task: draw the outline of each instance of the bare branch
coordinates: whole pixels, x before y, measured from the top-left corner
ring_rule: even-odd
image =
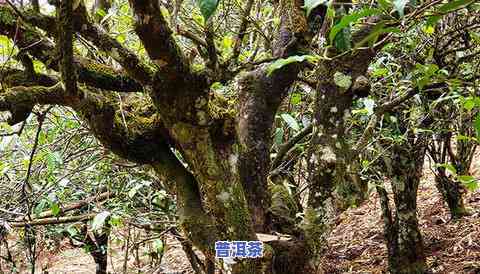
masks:
[[[103,192],[101,194],[71,203],[61,207],[60,210],[59,214],[63,214],[70,211],[82,208],[91,204],[94,202],[101,202],[108,199],[113,198],[115,197],[115,193],[109,192]],[[48,210],[40,213],[33,216],[32,215],[33,219],[41,219],[51,217],[55,216],[52,210]],[[15,219],[16,222],[20,222],[25,221],[23,216],[20,218]]]
[[[9,226],[14,227],[36,226],[49,225],[58,224],[71,223],[83,221],[88,220],[93,218],[98,214],[96,213],[89,213],[87,214],[80,215],[76,216],[56,217],[38,219],[34,219],[29,221],[17,222],[12,222],[8,223]]]
[[[232,57],[231,59],[235,62],[237,61],[245,34],[249,23],[249,16],[254,3],[254,0],[248,0],[243,11],[241,24],[240,24],[237,37],[236,36]]]
[[[276,156],[273,160],[271,165],[270,170],[273,170],[277,168],[281,163],[283,159],[290,149],[296,145],[299,142],[311,133],[313,129],[313,125],[311,123],[310,125],[306,127],[301,131],[294,136],[285,143],[281,145],[278,152]]]

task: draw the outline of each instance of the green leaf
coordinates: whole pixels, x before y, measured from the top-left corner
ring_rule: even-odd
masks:
[[[302,95],[299,93],[293,93],[291,96],[290,102],[294,105],[299,105],[301,103],[302,99]]]
[[[393,0],[393,4],[395,8],[395,9],[399,14],[400,17],[403,17],[404,15],[404,11],[406,4],[410,1],[408,0],[395,0],[394,2]]]
[[[48,205],[48,200],[44,199],[43,199],[35,206],[34,211],[35,214],[38,214],[44,211],[45,207],[46,209]]]
[[[49,152],[45,155],[46,159],[47,167],[49,171],[52,171],[63,163],[63,160],[58,152]]]
[[[385,23],[383,22],[379,22],[368,35],[355,45],[355,48],[358,48],[362,46],[368,42],[369,46],[373,46],[377,41],[380,35],[387,33],[399,33],[401,32],[399,28],[395,27],[385,27]]]
[[[475,191],[478,187],[478,181],[473,176],[463,175],[461,176],[457,176],[457,179],[463,184],[471,191]]]
[[[1,163],[0,161],[0,177],[2,177],[6,174],[9,169],[9,164],[7,163]]]
[[[111,215],[109,222],[110,225],[115,226],[120,226],[122,224],[122,220],[120,216],[118,215]]]
[[[223,83],[218,82],[214,82],[210,87],[212,90],[217,91],[221,90],[221,89],[225,87],[221,84]]]
[[[344,52],[349,50],[353,47],[352,46],[351,27],[349,26],[347,27],[342,29],[335,37],[334,41],[334,45],[337,50],[341,52]]]
[[[287,65],[294,63],[298,63],[302,62],[307,61],[314,63],[318,60],[318,57],[311,55],[305,55],[299,56],[295,55],[287,58],[282,58],[277,60],[268,66],[267,71],[267,75],[269,76],[275,71]]]
[[[381,8],[385,10],[389,10],[389,9],[391,5],[390,1],[384,0],[378,0],[378,2]]]
[[[365,8],[351,14],[342,17],[340,21],[332,28],[329,34],[329,39],[331,44],[333,44],[333,42],[338,33],[345,28],[349,27],[352,23],[356,22],[361,19],[369,16],[381,14],[381,10],[373,8]]]
[[[364,169],[368,168],[368,167],[370,164],[371,163],[367,160],[362,160],[361,163],[362,168]]]
[[[303,7],[306,11],[306,16],[308,17],[313,10],[320,5],[325,5],[327,2],[327,0],[305,0],[305,3]]]
[[[154,248],[157,254],[163,254],[164,249],[164,245],[162,240],[158,239],[157,239],[155,240],[154,240],[153,244],[153,248]]]
[[[373,70],[372,75],[374,77],[383,77],[388,75],[389,71],[387,68],[378,68]]]
[[[426,22],[426,25],[429,26],[434,27],[439,21],[442,17],[443,16],[437,15],[432,15],[434,16],[429,16]]]
[[[476,139],[476,138],[468,136],[462,135],[458,135],[456,138],[457,141],[469,142],[477,140]]]
[[[340,87],[344,90],[349,89],[352,84],[352,77],[348,75],[346,75],[341,72],[335,72],[334,77],[334,81],[336,85]]]
[[[470,32],[470,36],[472,39],[476,44],[480,44],[480,34],[475,32]]]
[[[77,235],[78,235],[79,232],[78,231],[76,227],[74,226],[76,225],[71,225],[66,229],[67,233],[71,236],[69,237],[73,237]]]
[[[452,164],[446,163],[442,163],[444,164],[436,164],[435,167],[438,168],[444,168],[450,172],[451,174],[456,175],[457,173],[456,169]]]
[[[234,42],[234,38],[231,36],[226,36],[224,37],[223,37],[221,45],[222,50],[229,50],[233,48]]]
[[[463,103],[463,107],[468,111],[470,111],[476,106],[475,101],[473,97],[469,97],[465,98],[465,99]]]
[[[97,8],[96,15],[98,15],[100,17],[105,17],[107,14],[105,10],[101,8],[99,8],[98,10]]]
[[[107,211],[103,211],[95,216],[92,223],[92,230],[95,231],[101,230],[105,224],[105,222],[107,219],[111,214],[111,213]]]
[[[206,21],[214,14],[217,8],[219,1],[217,0],[197,0],[197,5],[198,5],[203,17],[205,20]]]
[[[287,123],[287,125],[295,131],[299,131],[300,129],[300,127],[298,123],[295,118],[290,115],[291,114],[285,113],[283,114],[281,114],[281,118]]]
[[[282,145],[283,141],[284,132],[283,128],[280,127],[276,129],[275,134],[275,144],[278,146]]]
[[[433,77],[439,69],[439,67],[435,64],[428,64],[424,65],[420,64],[418,64],[417,63],[415,72],[416,74],[416,83],[420,90],[421,90],[427,85],[430,83]]]
[[[58,216],[60,214],[61,210],[58,204],[56,203],[52,203],[52,205],[50,207],[51,210],[54,217],[55,215],[55,217]]]
[[[462,8],[467,6],[476,1],[474,0],[458,0],[456,1],[448,1],[450,2],[445,4],[441,6],[440,6],[438,10],[442,13],[446,13]]]
[[[474,122],[474,126],[476,133],[477,138],[480,138],[480,113],[478,114],[477,114],[475,119]]]

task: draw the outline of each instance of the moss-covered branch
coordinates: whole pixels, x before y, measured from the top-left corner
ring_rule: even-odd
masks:
[[[36,226],[41,226],[48,225],[61,224],[78,222],[92,219],[98,214],[96,213],[89,213],[85,214],[76,216],[54,217],[48,218],[34,219],[30,221],[14,222],[8,223],[11,227],[15,227]]]
[[[21,105],[28,105],[33,106],[37,104],[44,104],[67,105],[69,100],[68,96],[64,93],[64,89],[60,83],[58,83],[51,87],[38,86],[34,86],[28,87],[21,86],[10,88],[5,91],[0,93],[0,111],[8,111],[11,107],[15,107]]]
[[[170,189],[175,188],[177,199],[177,211],[181,228],[186,235],[193,243],[197,247],[210,259],[214,259],[214,242],[219,239],[219,235],[212,217],[206,213],[201,198],[199,187],[197,182],[193,175],[188,171],[172,152],[169,153],[165,153],[161,159],[153,164],[154,169],[163,181],[170,185]]]
[[[38,76],[34,79],[27,79],[24,83],[19,76],[15,80],[3,81],[4,86],[14,83],[21,86],[8,87],[0,93],[0,110],[12,112],[12,121],[19,122],[26,119],[32,108],[36,105],[52,104],[72,107],[90,126],[93,134],[101,141],[103,145],[122,157],[138,163],[153,163],[160,157],[162,152],[169,151],[166,141],[168,137],[152,103],[143,97],[137,96],[126,97],[121,103],[119,97],[107,94],[105,95],[92,88],[79,87],[79,95],[73,95],[66,91],[62,84],[57,83],[49,87],[38,85],[45,83],[46,76]],[[6,79],[21,73],[17,71],[13,71]],[[151,152],[156,150],[156,154]]]
[[[82,3],[75,11],[75,30],[79,32],[84,37],[93,43],[99,48],[107,53],[121,65],[129,75],[143,85],[151,85],[153,70],[140,60],[137,55],[127,48],[121,45],[117,40],[113,38],[100,27],[94,24],[92,19],[88,14],[85,7]]]
[[[141,97],[130,96],[121,103],[117,97],[103,95],[99,92],[79,86],[80,95],[76,96],[66,91],[61,82],[50,87],[38,86],[17,86],[5,89],[0,95],[0,111],[14,111],[20,107],[25,107],[31,110],[34,105],[53,104],[71,107],[89,124],[91,131],[104,146],[121,157],[137,163],[152,165],[159,176],[166,184],[170,193],[177,193],[178,211],[181,227],[191,240],[198,247],[212,260],[214,256],[214,242],[218,239],[218,235],[215,224],[211,218],[204,209],[197,180],[175,156],[169,145],[170,139],[152,103]],[[31,85],[40,83],[30,79],[25,84]],[[17,78],[15,84],[23,84]],[[13,73],[19,74],[20,70]]]
[[[159,78],[167,84],[171,84],[175,81],[167,81],[190,74],[190,67],[181,50],[174,39],[173,34],[161,12],[159,1],[130,0],[130,5],[135,15],[135,30],[142,42],[150,58],[157,66],[159,70],[156,78]]]
[[[120,44],[117,40],[112,37],[99,26],[95,24],[93,18],[90,17],[83,2],[81,2],[72,13],[71,18],[73,29],[85,38],[89,40],[99,48],[108,54],[124,68],[128,75],[143,85],[151,84],[153,73],[152,69],[148,67],[148,65],[142,62],[132,51]],[[58,35],[55,19],[53,17],[30,11],[25,11],[23,16],[28,23],[41,29],[52,35]]]
[[[17,20],[17,14],[8,6],[0,3],[0,35],[4,35],[15,41],[16,46],[29,54],[34,58],[44,63],[48,69],[59,71],[59,60],[55,48],[55,44],[48,38],[40,33],[35,29],[21,20]],[[98,63],[89,59],[75,56],[74,63],[78,76],[78,81],[97,88],[122,92],[141,92],[144,88],[133,79],[121,72],[116,71],[109,67]],[[26,17],[29,18],[35,18],[35,24],[48,31],[55,26],[53,18],[41,17]]]
[[[77,95],[77,77],[74,65],[73,46],[73,38],[74,33],[73,28],[73,1],[61,1],[60,2],[57,8],[57,29],[58,27],[57,35],[57,51],[60,61],[60,70],[63,84],[64,84],[67,91],[74,95]]]

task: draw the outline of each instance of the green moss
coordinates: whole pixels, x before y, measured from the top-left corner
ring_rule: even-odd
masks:
[[[89,61],[82,60],[81,62],[83,66],[77,72],[80,81],[96,82],[96,86],[106,89],[119,90],[119,91],[126,90],[130,91],[133,90],[138,89],[138,92],[141,92],[143,88],[136,82],[123,72],[119,71],[116,71],[110,67],[97,63]]]
[[[4,24],[6,24],[13,25],[13,24],[16,20],[16,19],[11,8],[6,5],[0,5],[0,22]]]
[[[211,223],[200,216],[190,216],[186,215],[190,218],[180,218],[180,226],[187,235],[189,240],[190,238],[196,247],[205,252],[209,252],[209,250],[212,255],[213,253],[214,246],[210,245],[218,239],[213,239],[216,234],[211,232],[216,230],[215,228],[211,228]]]
[[[290,223],[294,223],[295,215],[298,211],[298,208],[296,202],[290,194],[288,190],[284,185],[281,184],[269,185],[270,194],[272,192],[272,204],[270,208],[273,214],[281,218],[286,220]]]
[[[249,229],[247,225],[251,219],[249,211],[244,198],[244,194],[243,189],[241,185],[237,183],[230,187],[230,191],[226,192],[230,194],[230,200],[224,204],[227,211],[226,220],[230,228],[232,228],[233,236],[238,240],[252,240],[253,231]],[[227,191],[226,187],[227,186],[223,185],[223,191]]]
[[[217,93],[213,92],[212,91],[210,98],[208,102],[208,109],[211,116],[215,120],[232,118],[234,117],[236,113],[234,104],[236,103],[234,99],[228,99],[225,97]]]
[[[305,213],[303,227],[305,233],[307,245],[311,252],[318,255],[325,247],[326,241],[325,237],[327,229],[326,218],[325,214],[323,209],[315,209],[310,207],[305,210]]]
[[[86,68],[93,71],[114,77],[119,73],[107,66],[97,63],[90,62],[86,64],[85,68]]]
[[[185,142],[189,140],[189,134],[188,130],[184,124],[185,123],[180,122],[173,125],[172,130],[175,139],[176,139],[180,142]]]

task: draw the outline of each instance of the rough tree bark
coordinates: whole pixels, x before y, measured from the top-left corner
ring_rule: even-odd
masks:
[[[309,158],[309,179],[311,186],[309,190],[308,207],[306,211],[306,223],[305,232],[313,253],[318,254],[322,249],[325,243],[325,238],[332,227],[332,222],[339,213],[352,205],[357,205],[364,200],[367,186],[366,182],[359,177],[358,169],[359,165],[359,154],[353,146],[347,142],[348,134],[344,125],[350,115],[353,99],[368,95],[369,87],[368,81],[365,75],[369,64],[376,53],[374,50],[365,50],[346,54],[339,58],[321,60],[316,71],[318,85],[315,99],[313,136],[310,143]],[[335,78],[339,73],[353,80],[351,85],[341,87],[336,83]],[[359,41],[368,34],[370,28],[361,29],[353,35],[353,41]],[[340,53],[334,50],[330,50],[327,55],[334,56]]]
[[[464,189],[457,180],[450,179],[446,173],[445,168],[440,167],[436,169],[435,180],[436,186],[438,190],[441,194],[450,212],[452,219],[458,219],[468,214],[468,211],[466,210],[462,195],[463,195]]]
[[[387,243],[389,267],[390,272],[395,274],[418,273],[423,273],[427,270],[422,236],[418,226],[417,211],[417,192],[422,172],[425,154],[426,145],[424,136],[415,136],[409,135],[407,141],[400,144],[395,144],[393,148],[391,159],[384,159],[390,176],[395,206],[395,214],[389,209],[387,193],[383,187],[377,189],[379,192],[384,223],[384,232]]]
[[[452,133],[449,132],[434,136],[430,142],[428,149],[428,153],[433,162],[437,165],[434,169],[436,187],[441,194],[445,203],[448,206],[452,219],[458,219],[468,214],[468,212],[463,201],[463,193],[465,192],[465,188],[459,181],[454,178],[452,174],[448,175],[445,165],[450,165],[454,168],[457,175],[462,176],[468,176],[473,157],[473,153],[475,150],[475,145],[469,141],[460,141],[457,143],[455,151],[452,145]]]
[[[211,265],[214,259],[214,241],[219,240],[257,240],[256,232],[269,230],[270,223],[268,210],[270,203],[267,182],[269,167],[270,134],[275,114],[299,71],[299,64],[289,65],[271,74],[267,74],[267,64],[254,67],[237,78],[240,89],[239,109],[234,109],[233,102],[209,92],[213,77],[206,72],[193,72],[175,40],[174,36],[162,14],[158,1],[129,0],[135,17],[135,31],[142,42],[153,65],[146,64],[93,22],[82,2],[76,7],[67,6],[60,9],[73,14],[65,20],[61,15],[57,21],[86,39],[117,61],[124,69],[120,73],[87,58],[77,56],[67,51],[57,55],[56,45],[31,26],[36,26],[46,31],[46,35],[71,48],[71,32],[62,33],[62,28],[57,29],[56,18],[25,11],[19,24],[15,23],[18,15],[8,5],[0,4],[0,33],[12,39],[32,57],[44,63],[48,68],[63,72],[61,79],[44,75],[27,75],[26,71],[8,70],[2,72],[2,91],[0,95],[0,110],[12,112],[11,125],[25,120],[35,105],[51,104],[71,107],[88,123],[92,132],[104,146],[123,158],[138,163],[151,165],[166,184],[169,191],[177,196],[180,227],[192,243],[202,251]],[[307,27],[302,8],[304,1],[286,0],[278,3],[282,15],[280,32],[275,42],[274,56],[278,58],[290,56],[308,44]],[[293,263],[282,273],[292,273],[303,262],[297,258],[304,255],[303,244],[294,245],[280,242],[271,245]],[[234,273],[263,273],[260,260],[243,260],[234,265]],[[107,91],[128,92],[146,92],[148,96],[129,95],[122,103],[118,97]],[[181,153],[188,168],[174,155],[172,148]],[[266,260],[270,260],[273,253],[267,247]],[[267,261],[264,267],[276,268]],[[289,251],[297,255],[290,258]],[[222,71],[226,75],[230,75],[230,71]],[[76,80],[84,85],[76,86]]]

